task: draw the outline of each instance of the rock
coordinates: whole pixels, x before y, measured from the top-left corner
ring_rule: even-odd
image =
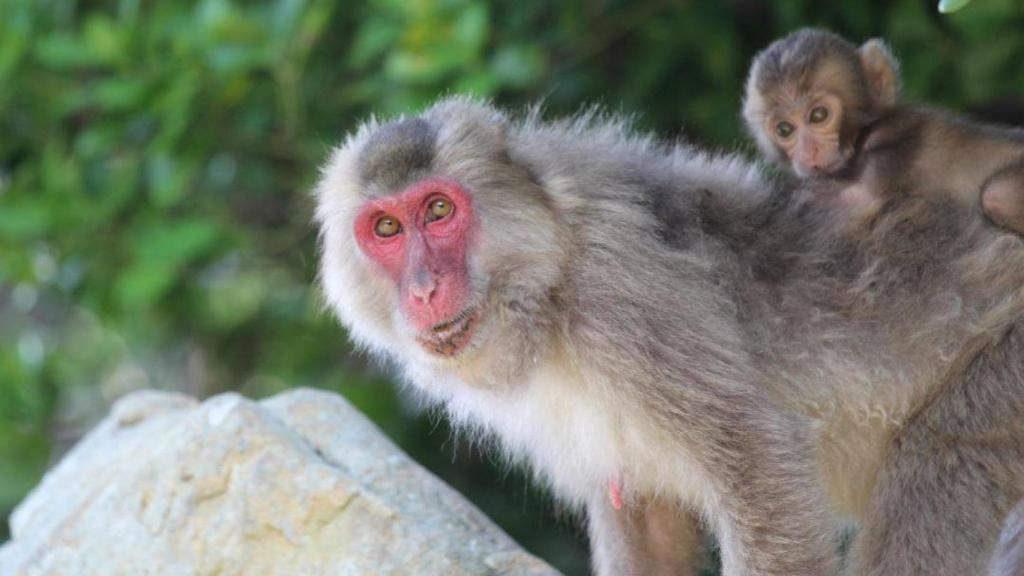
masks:
[[[106,419],[87,435],[18,507],[11,518],[12,540],[0,548],[0,574],[22,576],[267,575],[298,576],[378,574],[455,575],[553,575],[555,570],[525,552],[463,498],[401,452],[371,422],[336,394],[298,389],[258,403],[228,393],[201,403],[182,395],[149,391],[135,393],[119,401]]]

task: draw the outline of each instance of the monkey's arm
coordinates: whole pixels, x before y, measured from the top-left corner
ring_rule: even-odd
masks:
[[[821,575],[835,574],[837,569],[835,532],[827,513],[828,507],[814,453],[812,434],[802,419],[794,415],[769,409],[752,394],[743,401],[719,405],[719,434],[706,435],[703,459],[719,473],[720,479],[713,491],[720,504],[719,516],[713,519],[722,548],[724,573],[731,574],[787,575],[792,574]],[[702,417],[708,420],[714,419],[715,410],[706,407]]]
[[[588,528],[593,555],[594,572],[600,576],[696,576],[705,562],[704,546],[697,519],[692,512],[682,509],[676,501],[662,498],[637,499],[618,509],[605,493],[593,495],[587,506]]]

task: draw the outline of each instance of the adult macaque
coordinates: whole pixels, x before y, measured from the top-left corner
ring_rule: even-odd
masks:
[[[1024,488],[1024,254],[1019,240],[929,196],[895,198],[855,237],[837,230],[833,204],[799,202],[805,196],[774,188],[742,160],[657,143],[618,120],[589,116],[547,123],[534,116],[515,120],[484,104],[449,98],[417,117],[364,126],[333,154],[316,189],[322,244],[321,276],[328,301],[363,349],[396,361],[409,381],[472,433],[492,435],[509,455],[527,464],[565,503],[586,508],[596,572],[601,575],[696,574],[699,557],[696,518],[719,538],[725,575],[835,575],[838,532],[844,520],[861,525],[851,561],[854,575],[958,576],[984,573],[1004,519]]]
[[[897,104],[900,82],[897,61],[881,40],[870,40],[859,48],[837,35],[821,30],[803,29],[773,43],[755,58],[747,82],[743,113],[749,130],[765,156],[802,177],[828,177],[850,184],[839,194],[842,201],[875,210],[886,198],[907,192],[950,195],[971,206],[979,205],[994,222],[1017,232],[1024,232],[1024,134],[966,120],[946,112],[925,107]]]

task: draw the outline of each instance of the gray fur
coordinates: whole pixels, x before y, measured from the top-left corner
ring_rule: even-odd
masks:
[[[1021,131],[980,123],[947,111],[920,105],[904,105],[890,107],[867,129],[862,148],[845,180],[862,184],[883,201],[894,195],[907,194],[944,196],[972,209],[981,210],[995,222],[1018,233],[1024,233],[1024,137]]]
[[[813,79],[816,72],[824,65],[826,60],[839,60],[848,70],[855,71],[860,69],[860,62],[855,45],[835,33],[818,29],[801,29],[773,43],[756,56],[752,65],[750,76],[751,87],[763,94],[774,94],[788,84],[794,84],[806,89]],[[861,84],[861,89],[866,92],[860,98],[868,100],[866,82]]]
[[[430,125],[417,117],[387,124],[374,134],[366,144],[359,158],[359,168],[364,183],[376,183],[386,189],[393,190],[399,188],[429,168],[433,160],[435,135]]]
[[[1024,487],[1024,342],[1020,342],[1024,307],[1024,251],[1019,238],[984,225],[967,211],[935,198],[903,197],[886,204],[869,224],[853,233],[838,224],[846,216],[763,179],[758,170],[738,158],[709,156],[687,146],[663,144],[633,131],[627,122],[593,113],[547,122],[534,113],[514,119],[485,104],[456,98],[441,101],[419,117],[437,134],[429,174],[458,180],[473,196],[481,234],[470,266],[484,318],[471,348],[454,360],[431,358],[415,348],[397,312],[395,289],[357,249],[351,235],[354,213],[381,183],[367,183],[361,157],[374,166],[393,166],[388,146],[365,150],[391,128],[368,124],[336,151],[317,189],[323,254],[321,275],[327,299],[358,344],[399,363],[408,381],[468,432],[494,438],[511,459],[525,463],[568,505],[587,509],[597,574],[695,573],[694,517],[719,538],[726,575],[835,574],[837,534],[848,522],[862,526],[851,562],[855,574],[959,576],[984,572],[1005,517]],[[619,478],[624,488],[625,510],[615,511],[607,498],[608,481]],[[677,550],[651,541],[651,534],[680,543]]]

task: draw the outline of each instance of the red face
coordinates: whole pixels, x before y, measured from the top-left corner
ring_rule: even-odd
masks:
[[[355,236],[362,251],[378,264],[394,282],[399,292],[401,310],[416,332],[417,341],[429,351],[440,356],[456,356],[469,342],[479,311],[473,301],[467,263],[467,252],[474,239],[475,221],[471,198],[460,185],[450,180],[432,178],[417,182],[399,194],[370,201],[360,212],[355,221]]]

